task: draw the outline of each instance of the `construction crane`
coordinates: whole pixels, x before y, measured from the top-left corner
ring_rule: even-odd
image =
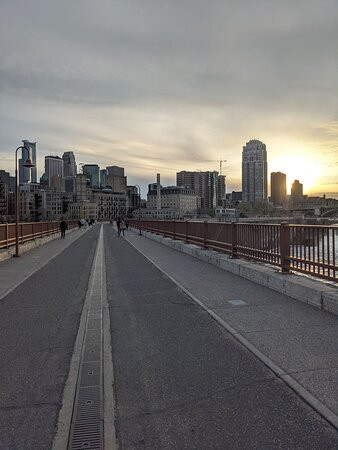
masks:
[[[201,161],[210,162],[217,162],[215,161],[219,162],[219,167],[220,169],[219,174],[222,175],[222,165],[225,161],[226,162],[228,161],[226,160],[218,159],[220,160],[203,160]],[[198,169],[194,169],[197,171],[202,172],[202,170]]]
[[[223,162],[227,162],[227,160],[221,160],[220,158],[219,162],[220,166],[220,175],[222,175],[222,164]]]

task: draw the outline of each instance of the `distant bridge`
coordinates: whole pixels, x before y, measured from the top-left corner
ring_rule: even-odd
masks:
[[[312,213],[317,217],[338,217],[338,207],[333,208],[332,206],[309,205],[302,205],[302,206],[290,208],[289,211],[294,213],[295,212],[300,212],[305,214],[310,212]]]
[[[322,211],[321,217],[338,217],[338,208],[334,208],[334,209],[327,210],[323,212]]]

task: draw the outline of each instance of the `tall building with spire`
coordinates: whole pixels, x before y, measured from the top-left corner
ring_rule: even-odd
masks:
[[[242,196],[243,202],[248,202],[252,203],[257,202],[267,201],[268,192],[267,183],[267,156],[266,145],[260,141],[255,139],[248,142],[243,148],[242,157]]]

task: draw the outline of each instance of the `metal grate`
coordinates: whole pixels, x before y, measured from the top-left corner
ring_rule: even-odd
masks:
[[[101,385],[101,361],[96,361],[94,362],[84,362],[82,363],[80,379],[80,387],[89,386],[97,386]]]
[[[93,330],[86,330],[86,334],[82,351],[82,358],[78,383],[77,391],[74,404],[74,408],[69,440],[68,450],[81,450],[85,449],[96,450],[103,450],[103,415],[102,354],[101,331],[95,332],[95,339],[99,338],[100,343],[91,343],[89,337],[93,337]],[[98,324],[102,325],[101,320]]]
[[[85,332],[81,355],[81,360],[79,370],[78,381],[68,445],[68,450],[103,450],[103,378],[102,374],[103,366],[103,350],[102,335],[103,331],[102,314],[102,297],[96,293],[101,292],[101,278],[102,264],[98,263],[102,254],[99,250],[96,260],[94,270],[92,274],[93,279],[93,283],[89,299],[89,310],[87,316]]]
[[[75,408],[74,413],[75,422],[83,422],[87,421],[94,420],[101,416],[102,412],[102,386],[91,386],[89,387],[80,388],[78,392],[78,399],[77,404]]]
[[[96,450],[102,450],[103,448],[102,435],[103,437],[103,425],[102,421],[98,420],[93,420],[89,421],[82,422],[76,422],[72,425],[71,434],[71,441],[69,446],[69,450],[81,450],[85,449]]]

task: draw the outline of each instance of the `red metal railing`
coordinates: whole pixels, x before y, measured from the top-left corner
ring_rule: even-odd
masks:
[[[33,239],[40,238],[55,233],[60,232],[60,221],[56,221],[52,222],[35,222],[19,223],[19,244],[29,241]],[[15,245],[15,223],[10,223],[8,224],[0,224],[0,249],[8,248],[13,245]],[[67,221],[68,229],[73,228],[77,226],[77,221]]]
[[[310,273],[315,276],[334,280],[338,281],[338,269],[337,265],[338,253],[338,246],[336,246],[336,238],[338,235],[338,227],[330,226],[294,225],[290,225],[290,268],[294,271],[306,273]]]
[[[233,258],[240,257],[257,260],[280,267],[282,272],[295,271],[330,280],[338,281],[338,247],[336,243],[338,232],[338,226],[292,225],[286,224],[258,224],[202,222],[194,221],[130,220],[131,226],[173,238],[204,247],[230,254]]]

